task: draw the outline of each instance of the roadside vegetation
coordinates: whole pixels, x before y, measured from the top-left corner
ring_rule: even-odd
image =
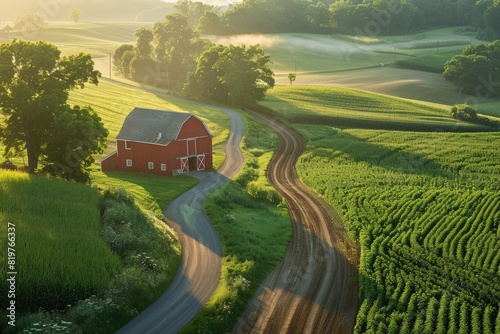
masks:
[[[499,152],[495,145],[500,139],[499,132],[478,133],[446,132],[438,121],[435,128],[426,132],[393,131],[384,129],[384,123],[378,123],[381,129],[357,129],[353,126],[340,128],[325,123],[323,109],[291,107],[289,119],[302,115],[311,119],[316,115],[323,123],[311,121],[307,124],[290,123],[308,140],[307,148],[297,165],[301,179],[339,210],[353,239],[360,243],[361,253],[359,280],[361,305],[357,318],[355,333],[497,333],[500,327],[499,295],[496,287],[500,284],[499,211]],[[304,98],[299,92],[296,100],[288,104],[303,106]],[[325,94],[316,94],[320,107],[325,101]],[[275,103],[272,91],[269,104],[263,103],[266,107]],[[385,115],[384,108],[372,113]],[[276,115],[283,116],[283,110],[277,110]],[[335,105],[332,101],[331,110],[335,114]],[[288,88],[291,96],[294,88]]]
[[[263,127],[262,123],[242,113],[245,121],[245,133],[242,145],[246,163],[238,175],[208,197],[205,203],[205,212],[215,227],[223,243],[223,264],[221,280],[217,289],[202,311],[182,332],[187,333],[226,333],[231,331],[258,288],[283,258],[292,234],[290,220],[287,210],[281,197],[267,182],[265,170],[278,144],[278,137],[272,131],[262,131]]]

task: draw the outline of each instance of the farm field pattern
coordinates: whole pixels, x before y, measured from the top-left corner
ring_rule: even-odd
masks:
[[[297,165],[300,178],[330,203],[339,210],[352,237],[360,242],[361,252],[359,271],[360,307],[354,332],[398,332],[402,333],[425,332],[496,333],[499,327],[498,290],[500,274],[500,226],[499,168],[500,152],[496,144],[500,142],[499,132],[484,133],[416,132],[383,130],[344,129],[323,125],[293,124],[295,128],[304,136],[308,144]],[[290,99],[281,106],[291,111],[285,115],[292,121],[306,99]],[[269,107],[275,104],[275,98],[285,92],[271,93],[262,104]],[[323,110],[308,110],[309,119],[322,116]],[[319,97],[315,89],[309,87],[307,97]],[[330,97],[338,92],[330,89]],[[292,88],[282,89],[291,94]]]

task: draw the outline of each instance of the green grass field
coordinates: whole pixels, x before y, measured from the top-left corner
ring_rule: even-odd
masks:
[[[340,71],[365,67],[376,66],[380,63],[392,63],[397,60],[406,59],[410,56],[423,56],[432,54],[451,53],[459,54],[465,45],[481,43],[476,38],[457,33],[455,28],[445,28],[403,36],[362,36],[298,34],[250,35],[238,36],[231,38],[226,37],[218,38],[214,37],[213,41],[225,43],[260,43],[266,53],[270,53],[273,63],[271,67],[278,75],[296,71],[301,75],[312,72],[325,72]]]
[[[0,213],[0,244],[3,250],[7,250],[7,223],[15,224],[16,232],[16,257],[17,285],[16,302],[19,312],[36,311],[40,306],[49,309],[63,309],[68,305],[107,288],[111,278],[121,270],[122,265],[119,259],[110,249],[106,242],[100,238],[99,194],[96,190],[86,186],[14,172],[1,171],[0,176],[0,201],[2,209]],[[0,275],[0,290],[3,296],[7,296],[6,270],[1,270]],[[7,260],[6,253],[2,252],[0,259],[0,266],[5,269]]]
[[[269,91],[265,99],[258,104],[273,110],[275,115],[294,123],[303,123],[326,124],[338,126],[349,126],[365,128],[372,128],[435,131],[468,131],[481,130],[481,127],[456,120],[450,117],[446,107],[434,104],[404,100],[356,90],[330,87],[308,86],[278,86]]]
[[[154,175],[126,172],[117,172],[94,172],[92,175],[92,183],[97,185],[101,188],[109,189],[110,188],[121,188],[126,189],[128,193],[134,197],[137,205],[147,212],[149,212],[159,218],[163,218],[163,208],[172,200],[197,184],[198,180],[189,176],[169,177],[165,177]]]
[[[460,51],[455,50],[453,51],[449,51],[426,55],[423,55],[418,57],[399,60],[396,63],[397,66],[405,68],[418,70],[436,73],[440,74],[444,72],[444,67],[445,63],[451,59],[452,57],[461,53]]]
[[[49,22],[38,33],[34,34],[13,33],[9,34],[9,38],[26,39],[34,41],[43,40],[56,45],[61,50],[63,55],[69,55],[82,52],[89,53],[94,57],[108,57],[116,48],[122,44],[131,44],[135,42],[134,32],[141,27],[151,28],[152,23],[130,22],[91,23],[87,22],[72,23],[67,22]],[[6,38],[1,37],[0,42]]]

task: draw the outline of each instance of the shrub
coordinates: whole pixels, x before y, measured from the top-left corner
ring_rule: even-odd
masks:
[[[240,186],[245,187],[251,182],[257,180],[259,176],[259,174],[257,170],[250,168],[245,168],[239,175],[236,179],[236,181]]]

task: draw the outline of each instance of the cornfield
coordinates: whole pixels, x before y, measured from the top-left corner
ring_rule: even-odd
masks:
[[[122,266],[118,257],[112,253],[105,241],[100,238],[99,194],[95,189],[81,185],[65,182],[61,180],[49,179],[13,172],[1,171],[0,176],[0,246],[2,250],[0,260],[0,295],[6,296],[8,287],[5,276],[7,272],[7,226],[9,222],[15,225],[16,243],[15,247],[17,279],[16,286],[16,306],[24,312],[38,310],[41,306],[45,309],[61,309],[72,303],[96,293],[107,286],[110,279]]]

